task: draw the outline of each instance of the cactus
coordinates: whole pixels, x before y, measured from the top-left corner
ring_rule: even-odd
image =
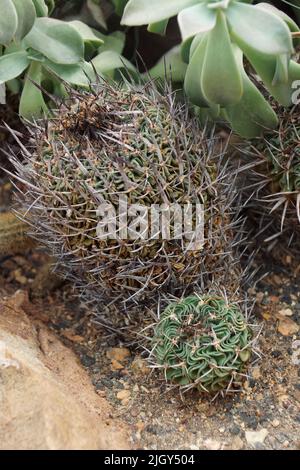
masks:
[[[212,393],[227,389],[237,380],[239,374],[243,372],[251,356],[251,346],[252,333],[237,303],[230,304],[224,297],[208,294],[203,296],[193,295],[169,304],[162,314],[159,322],[155,325],[153,339],[153,350],[154,363],[164,370],[166,380],[188,388],[196,388],[200,391]]]
[[[250,198],[248,206],[253,217],[260,222],[261,228],[267,241],[275,242],[280,235],[284,234],[288,235],[287,240],[291,243],[299,246],[300,224],[300,137],[299,114],[296,106],[288,110],[273,104],[280,119],[280,125],[278,131],[267,131],[264,140],[254,140],[249,143],[244,150],[247,159],[251,157],[257,160],[257,165],[248,171],[245,177],[247,181],[246,197],[252,192],[255,196]]]
[[[127,83],[124,87],[114,84],[103,83],[89,93],[73,93],[73,100],[59,109],[52,120],[37,122],[32,130],[32,148],[24,151],[25,165],[15,160],[20,179],[27,187],[22,204],[37,239],[48,246],[63,271],[73,280],[77,280],[84,291],[89,290],[101,297],[139,298],[148,297],[150,293],[168,289],[173,292],[197,283],[200,274],[231,270],[232,248],[234,241],[233,228],[237,225],[236,196],[233,186],[234,173],[227,174],[226,165],[221,164],[222,153],[213,134],[210,138],[194,119],[190,118],[185,104],[175,104],[174,95],[169,91],[161,95],[152,82],[143,87]],[[199,249],[187,250],[181,239],[145,238],[101,239],[97,236],[98,204],[105,202],[117,208],[119,196],[125,194],[130,202],[148,207],[154,204],[193,204],[200,203],[204,205],[204,240]]]

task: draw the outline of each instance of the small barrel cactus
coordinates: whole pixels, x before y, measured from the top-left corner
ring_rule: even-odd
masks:
[[[286,109],[273,104],[279,117],[280,125],[278,130],[266,132],[264,139],[252,141],[246,150],[247,158],[251,156],[257,160],[257,165],[245,174],[246,198],[251,194],[255,197],[250,198],[248,206],[253,217],[259,221],[262,233],[267,241],[274,243],[280,235],[286,234],[288,242],[299,246],[300,228],[300,133],[299,114],[297,107]]]
[[[109,297],[123,299],[148,297],[149,293],[191,286],[197,282],[200,274],[230,269],[234,226],[237,221],[236,206],[236,193],[233,187],[234,173],[227,174],[226,166],[221,165],[222,152],[213,135],[209,137],[189,115],[185,104],[174,102],[174,96],[169,90],[162,95],[152,82],[142,87],[127,83],[123,86],[101,82],[92,92],[74,93],[70,105],[64,104],[51,120],[37,122],[32,131],[32,146],[24,151],[24,163],[15,162],[20,178],[27,188],[22,205],[34,237],[47,246],[63,271],[73,280],[77,280],[84,291],[90,290],[101,298]],[[99,206],[108,203],[121,217],[118,205],[121,197],[126,196],[128,203],[145,207],[199,204],[203,206],[204,238],[200,245],[191,249],[180,239],[171,234],[168,239],[152,234],[145,237],[120,237],[118,230],[113,237],[98,237]]]
[[[193,295],[172,303],[164,310],[158,323],[155,327],[153,339],[153,355],[155,363],[164,369],[166,380],[182,386],[195,387],[200,391],[212,393],[227,389],[238,378],[238,374],[242,372],[251,355],[251,346],[252,332],[237,304],[229,304],[225,298],[208,294],[203,296]]]

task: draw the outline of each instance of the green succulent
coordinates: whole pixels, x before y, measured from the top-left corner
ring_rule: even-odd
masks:
[[[266,2],[252,5],[248,2],[235,0],[171,0],[163,3],[159,0],[129,0],[123,13],[122,24],[135,25],[149,24],[150,31],[163,32],[170,17],[177,15],[182,38],[181,52],[182,58],[180,66],[177,51],[168,60],[172,66],[173,59],[184,76],[184,88],[192,103],[200,107],[211,109],[214,115],[226,119],[236,131],[246,138],[260,135],[265,128],[271,129],[276,128],[278,121],[276,115],[270,105],[251,80],[245,68],[245,57],[264,83],[269,92],[280,104],[287,106],[291,105],[292,83],[300,77],[300,65],[291,59],[294,51],[291,32],[299,31],[297,24],[283,12]],[[188,64],[185,71],[184,61]]]
[[[252,332],[237,304],[229,304],[225,298],[208,294],[200,296],[194,295],[181,299],[168,305],[161,315],[158,323],[155,327],[153,339],[153,354],[155,363],[164,370],[166,380],[181,386],[194,387],[200,391],[212,393],[227,389],[238,377],[245,367],[251,356],[251,346]]]
[[[189,114],[185,106],[175,102],[173,94],[167,89],[161,94],[151,82],[145,85],[105,83],[88,93],[75,93],[68,107],[64,104],[50,120],[36,124],[31,142],[30,155],[24,153],[25,165],[18,166],[20,177],[28,187],[23,204],[28,208],[28,219],[36,238],[46,245],[64,271],[77,279],[85,290],[91,290],[94,295],[127,298],[145,298],[164,290],[176,291],[194,285],[202,274],[208,278],[215,272],[232,271],[235,258],[232,254],[238,217],[235,207],[237,196],[232,183],[235,177],[234,172],[227,174],[226,165],[222,167],[221,151],[213,134],[209,136]],[[118,202],[121,195],[127,195],[128,204],[138,204],[149,209],[155,205],[190,204],[204,204],[204,240],[193,250],[171,231],[169,239],[150,233],[144,238],[138,235],[131,237],[99,239],[97,235],[98,211],[99,203],[110,203],[119,213]]]
[[[91,81],[95,81],[96,77],[95,72],[102,77],[116,78],[115,71],[122,69],[135,73],[135,67],[121,55],[124,44],[124,34],[119,32],[108,35],[103,34],[77,19],[68,21],[64,21],[48,17],[54,7],[54,1],[46,2],[42,0],[0,0],[0,9],[1,13],[0,24],[0,86],[6,85],[11,90],[15,92],[21,92],[19,112],[22,117],[30,119],[42,116],[48,113],[49,107],[45,96],[47,92],[55,97],[64,98],[68,95],[63,82],[79,87],[88,89]]]

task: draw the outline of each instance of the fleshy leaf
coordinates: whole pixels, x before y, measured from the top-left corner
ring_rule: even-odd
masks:
[[[0,84],[4,83],[17,77],[27,68],[30,62],[26,51],[16,52],[11,54],[7,54],[0,57]]]
[[[36,11],[32,0],[12,0],[14,4],[17,14],[18,20],[18,24],[17,29],[15,35],[15,39],[18,41],[22,40],[31,29],[34,23],[36,16]]]
[[[158,22],[176,15],[180,11],[199,2],[199,0],[135,0],[129,0],[125,8],[121,22],[121,24],[129,26],[135,26],[154,23]]]
[[[48,16],[48,7],[45,1],[46,0],[32,0],[36,10],[36,15],[39,17],[44,17]]]
[[[191,57],[190,62],[187,68],[184,84],[184,89],[186,94],[190,99],[192,103],[196,105],[201,107],[205,107],[209,106],[207,100],[204,96],[201,87],[201,78],[205,54],[207,43],[207,34],[201,40],[196,49]]]
[[[243,90],[241,75],[233,51],[224,13],[219,11],[215,28],[208,33],[208,38],[201,79],[201,87],[204,95],[208,102],[225,106],[236,103],[240,100]]]
[[[243,56],[240,50],[236,48],[235,52],[240,69],[243,81],[243,96],[237,104],[226,107],[225,114],[233,129],[243,137],[248,138],[259,136],[267,129],[275,129],[278,124],[278,120],[276,114],[270,105],[249,78],[246,73],[243,66]]]
[[[0,0],[0,44],[6,45],[12,40],[17,30],[18,20],[17,13],[14,5],[12,0]]]
[[[108,35],[106,35],[102,34],[100,36],[104,42],[98,49],[98,53],[105,52],[103,51],[109,50],[122,54],[124,48],[125,42],[125,34],[120,31],[116,31]],[[101,34],[100,33],[97,32],[97,34]]]
[[[95,35],[94,31],[89,26],[82,22],[78,20],[72,20],[74,21],[69,21],[68,24],[75,28],[75,29],[80,35],[85,43],[90,43],[96,47],[101,46],[99,45],[103,44],[103,40],[99,37]]]
[[[168,24],[169,19],[164,19],[164,20],[154,23],[149,24],[148,28],[146,29],[150,32],[162,35],[165,35]]]
[[[231,33],[239,46],[243,50],[244,43],[252,48],[263,53],[275,55],[282,54],[291,54],[293,50],[291,35],[288,27],[282,19],[271,12],[263,10],[252,5],[232,1],[226,12],[227,19],[232,29]]]
[[[102,28],[106,30],[107,28],[106,22],[105,20],[105,16],[103,12],[100,4],[100,0],[87,0],[87,7],[93,17],[93,18]]]
[[[71,64],[78,63],[83,58],[84,52],[84,46],[82,38],[75,28],[69,24],[59,20],[48,18],[37,18],[33,27],[29,33],[24,39],[26,45],[42,53],[50,60],[56,63],[65,64]]]
[[[124,69],[135,74],[137,73],[135,67],[125,58],[119,54],[113,51],[104,51],[92,59],[91,63],[95,69],[96,72],[101,76],[107,76],[113,78],[114,73],[116,69]]]
[[[299,31],[299,27],[292,18],[291,18],[285,13],[281,10],[272,5],[271,4],[262,2],[262,3],[255,4],[256,8],[261,9],[265,11],[270,12],[281,18],[288,26],[290,30],[290,31],[294,32]]]
[[[84,71],[84,66],[75,64],[67,65],[57,64],[47,60],[43,65],[64,81],[78,86],[85,87],[89,85],[90,81],[87,75]]]
[[[202,32],[210,31],[215,26],[216,22],[216,12],[208,8],[206,4],[198,4],[183,10],[178,14],[178,22],[182,37],[183,41],[190,37]]]
[[[41,63],[33,62],[30,66],[26,77],[24,87],[21,95],[19,107],[19,114],[24,118],[30,120],[41,117],[45,114],[48,113],[48,109],[41,91],[35,84],[35,83],[40,86],[42,78]]]

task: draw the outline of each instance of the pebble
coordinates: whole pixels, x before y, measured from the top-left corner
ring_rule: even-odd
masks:
[[[284,336],[291,336],[299,331],[299,327],[294,321],[287,317],[279,321],[278,328],[278,332]]]
[[[88,367],[89,367],[95,364],[96,361],[95,358],[88,355],[85,355],[81,356],[81,362],[83,366]]]
[[[272,426],[276,428],[277,427],[280,425],[280,421],[278,419],[274,419],[272,422]]]
[[[279,310],[279,312],[278,313],[283,316],[292,316],[293,314],[293,313],[292,309],[288,308],[284,309]]]
[[[235,436],[232,441],[231,446],[231,450],[239,450],[243,449],[244,445],[244,443],[240,437],[239,436]]]
[[[206,449],[211,450],[220,450],[221,446],[221,443],[218,441],[211,439],[207,439],[204,441],[204,445]]]
[[[245,436],[248,444],[255,448],[260,448],[259,445],[261,445],[265,442],[264,441],[268,434],[268,430],[264,428],[260,429],[262,430],[256,431],[245,431]]]
[[[129,399],[131,394],[129,390],[124,389],[120,391],[119,391],[116,396],[117,396],[117,397],[120,401],[127,400]]]
[[[230,427],[229,430],[229,431],[231,434],[236,436],[240,434],[241,431],[239,427],[240,426],[234,425]]]

